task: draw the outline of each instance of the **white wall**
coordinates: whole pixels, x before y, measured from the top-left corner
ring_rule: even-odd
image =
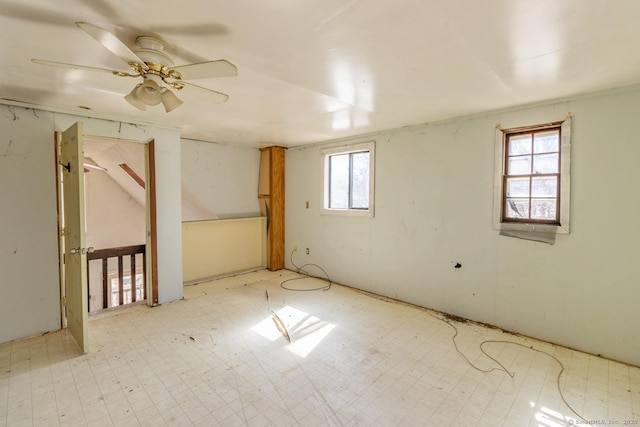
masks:
[[[93,169],[85,173],[86,235],[86,245],[98,249],[145,244],[146,240],[146,208],[137,201],[118,184],[105,172]]]
[[[640,229],[637,225],[640,188],[640,87],[636,87],[578,98],[382,133],[370,138],[356,138],[349,142],[376,140],[375,218],[329,216],[321,215],[321,155],[319,146],[286,150],[286,259],[294,246],[311,249],[309,257],[299,250],[294,260],[298,265],[311,261],[324,267],[334,281],[428,307],[640,366],[640,288],[635,264],[640,258]],[[495,126],[499,124],[505,128],[563,120],[568,112],[573,112],[571,235],[558,235],[555,246],[501,236],[492,227]],[[453,268],[458,261],[463,268]],[[312,205],[305,210],[306,200]]]
[[[183,139],[181,143],[182,173],[182,179],[189,189],[216,215],[220,218],[232,218],[260,216],[257,194],[260,153],[258,149],[244,146],[233,146]]]
[[[159,293],[160,303],[182,298],[181,220],[180,215],[180,138],[176,131],[73,116],[23,108],[0,105],[0,273],[0,342],[58,329],[60,325],[57,223],[54,147],[54,131],[62,131],[77,121],[83,121],[85,134],[142,141],[155,140],[157,177]]]
[[[58,254],[54,143],[51,113],[11,107],[0,105],[0,342],[60,328],[60,297],[58,265]]]
[[[183,298],[182,262],[181,187],[180,156],[180,140],[177,132],[165,131],[161,133],[154,134],[155,146],[156,188],[157,228],[158,262],[158,288],[160,304]]]

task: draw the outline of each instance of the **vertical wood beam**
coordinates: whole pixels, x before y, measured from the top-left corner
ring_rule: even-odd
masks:
[[[271,164],[270,185],[271,215],[270,225],[271,237],[270,242],[271,255],[269,270],[276,270],[283,269],[285,265],[284,249],[285,219],[285,207],[284,203],[285,199],[284,188],[284,148],[280,147],[271,147]]]
[[[284,224],[285,220],[284,203],[284,147],[274,147],[261,148],[260,175],[258,196],[262,215],[267,217],[267,266],[271,271],[283,269],[285,264],[284,247]]]

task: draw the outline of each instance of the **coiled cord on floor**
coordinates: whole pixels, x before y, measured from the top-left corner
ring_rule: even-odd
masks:
[[[296,251],[296,249],[293,249],[290,255],[290,259],[292,266],[296,268],[295,272],[302,275],[301,277],[297,277],[285,280],[280,283],[280,287],[287,290],[296,291],[313,291],[320,290],[327,291],[331,288],[332,282],[327,272],[323,268],[316,264],[310,263],[305,264],[299,267],[294,263],[293,259],[293,255]],[[294,288],[286,286],[285,287],[285,283],[292,282],[298,280],[306,279],[307,278],[314,278],[328,282],[328,285],[312,288]],[[314,276],[308,273],[304,268],[310,266],[315,267],[321,271],[327,277],[322,277]]]
[[[445,323],[450,326],[454,330],[454,334],[452,340],[455,349],[460,356],[465,359],[470,366],[476,370],[485,373],[489,373],[495,371],[502,371],[508,374],[512,379],[516,374],[509,372],[507,368],[500,362],[495,358],[488,354],[486,352],[483,347],[483,344],[489,341],[485,341],[480,344],[480,349],[483,354],[487,357],[495,362],[500,368],[495,367],[487,370],[478,367],[470,361],[470,360],[459,348],[455,339],[458,335],[458,330],[453,324],[446,320],[427,312],[430,316]]]
[[[458,329],[450,322],[427,311],[430,316],[447,324],[454,330],[452,341],[458,354],[465,359],[470,366],[474,369],[484,373],[488,373],[494,371],[502,371],[509,375],[512,379],[515,377],[515,372],[511,372],[501,363],[495,358],[487,353],[484,348],[485,344],[495,343],[516,345],[542,354],[552,358],[561,367],[556,379],[556,386],[561,399],[568,409],[572,411],[575,415],[586,423],[591,424],[587,419],[587,418],[578,413],[567,401],[562,391],[560,383],[560,379],[565,369],[564,364],[555,356],[542,350],[537,349],[532,346],[528,346],[520,343],[504,340],[486,340],[481,342],[479,346],[481,352],[490,359],[500,366],[500,368],[495,367],[488,370],[480,368],[473,364],[469,359],[459,348],[455,339],[458,334]]]

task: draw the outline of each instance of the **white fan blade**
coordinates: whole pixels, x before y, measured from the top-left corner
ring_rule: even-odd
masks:
[[[132,51],[119,39],[115,35],[104,29],[89,23],[83,22],[77,22],[76,25],[99,42],[107,49],[115,55],[119,57],[128,64],[133,63],[138,64],[147,71],[148,66]]]
[[[229,96],[223,93],[199,86],[190,83],[185,81],[180,81],[180,83],[184,83],[185,87],[180,91],[186,93],[203,98],[205,97],[212,102],[217,104],[226,102],[228,100]]]
[[[174,70],[180,73],[185,80],[201,79],[206,78],[231,77],[238,76],[237,67],[231,63],[225,60],[217,60],[215,61],[211,61],[180,66],[171,68],[171,70]]]
[[[71,69],[83,70],[95,72],[103,72],[115,75],[124,76],[138,77],[134,75],[115,70],[86,66],[45,60],[35,59],[30,60],[37,64],[56,67]]]

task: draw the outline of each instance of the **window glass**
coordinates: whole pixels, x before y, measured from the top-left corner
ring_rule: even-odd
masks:
[[[330,181],[330,192],[329,207],[336,209],[348,209],[349,193],[349,154],[343,154],[341,155],[334,155],[329,157]]]
[[[527,175],[531,173],[531,156],[522,157],[509,157],[509,164],[508,171],[509,175]]]
[[[552,132],[541,132],[535,135],[534,142],[534,153],[559,152],[559,136],[558,132],[554,131]]]
[[[531,154],[531,134],[525,134],[512,137],[509,141],[509,155],[511,156],[527,154]]]
[[[369,152],[352,153],[352,192],[351,209],[367,209],[369,206]]]
[[[368,216],[373,216],[373,180],[374,150],[375,144],[371,142],[344,147],[324,150],[323,207],[323,213]]]
[[[559,157],[559,153],[552,154],[533,155],[533,172],[536,174],[542,174],[549,173],[554,174],[558,172],[559,165],[558,163]]]

